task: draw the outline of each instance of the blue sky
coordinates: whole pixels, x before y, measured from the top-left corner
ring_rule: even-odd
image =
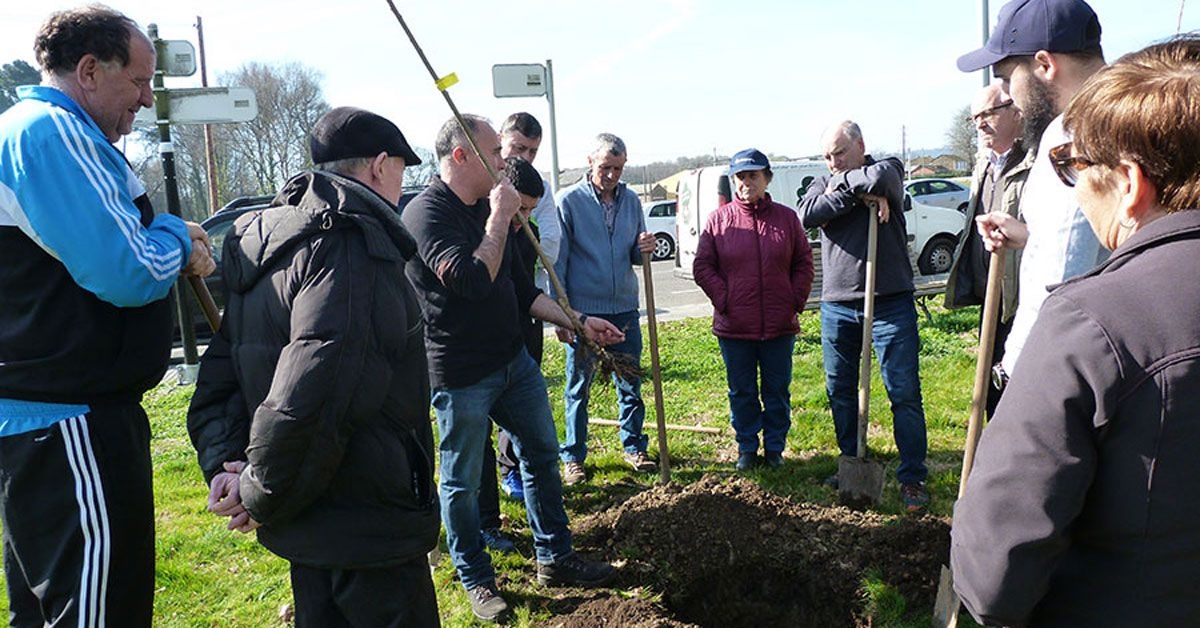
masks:
[[[836,119],[853,118],[862,126],[869,150],[900,151],[902,126],[906,128],[909,148],[939,148],[956,111],[971,100],[982,78],[957,72],[956,57],[982,44],[978,0],[775,0],[606,0],[602,2],[519,0],[486,3],[473,0],[395,0],[439,75],[456,72],[461,82],[449,90],[460,110],[500,119],[512,111],[528,110],[547,125],[547,102],[537,98],[497,99],[492,96],[491,64],[554,62],[560,167],[582,166],[592,137],[603,130],[625,138],[633,164],[714,152],[729,154],[749,146],[792,157],[815,153],[821,130]],[[428,147],[450,113],[384,0],[343,0],[315,3],[274,0],[112,0],[108,3],[144,25],[156,22],[163,38],[196,40],[195,16],[203,18],[210,81],[246,62],[299,62],[320,71],[329,104],[365,106],[394,120],[414,144]],[[1182,31],[1200,29],[1200,0],[1094,0],[1108,60],[1175,33],[1182,9]],[[76,3],[6,1],[0,11],[0,63],[19,58],[32,62],[31,44],[35,31],[50,10]],[[168,88],[199,85],[198,78],[168,79]],[[538,156],[538,168],[550,169],[548,144]],[[1003,1],[990,0],[991,25]]]

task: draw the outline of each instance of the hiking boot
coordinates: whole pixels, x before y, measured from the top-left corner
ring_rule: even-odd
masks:
[[[900,493],[901,499],[908,513],[913,514],[924,512],[930,501],[930,497],[923,482],[922,483],[906,484],[902,484],[900,488]]]
[[[737,471],[743,472],[750,470],[759,465],[759,458],[756,452],[745,452],[739,454],[735,467]]]
[[[480,533],[488,549],[503,553],[512,553],[516,552],[516,545],[512,540],[504,536],[502,532],[497,528],[490,528],[486,529],[482,529]]]
[[[822,481],[823,485],[836,491],[839,489],[839,479],[836,473],[829,476]]]
[[[562,483],[568,486],[578,484],[586,480],[586,473],[582,463],[571,461],[566,461],[563,465]]]
[[[550,587],[563,586],[594,587],[602,586],[612,580],[615,574],[615,569],[609,563],[588,561],[573,553],[554,563],[537,563],[537,580],[539,584]]]
[[[498,622],[504,619],[508,613],[508,605],[501,596],[494,582],[478,586],[468,591],[468,595],[473,613],[478,619],[488,622]]]
[[[651,472],[656,470],[657,466],[655,462],[648,457],[646,452],[642,451],[632,452],[634,453],[625,452],[622,459],[636,471],[641,472]]]
[[[783,457],[782,452],[771,452],[769,451],[764,453],[764,462],[767,467],[772,468],[778,468],[783,466]]]
[[[502,478],[501,487],[506,494],[514,500],[523,501],[524,497],[524,493],[523,482],[519,471],[512,470],[505,473]]]

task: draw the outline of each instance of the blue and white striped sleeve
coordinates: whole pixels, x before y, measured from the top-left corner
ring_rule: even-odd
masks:
[[[57,109],[51,116],[55,125],[51,132],[29,134],[20,150],[26,162],[15,187],[15,204],[8,207],[18,227],[64,264],[76,283],[109,303],[122,307],[140,306],[164,297],[191,255],[191,242],[182,219],[169,215],[156,215],[148,227],[143,226],[134,199],[145,191],[119,151],[90,132],[81,119]]]

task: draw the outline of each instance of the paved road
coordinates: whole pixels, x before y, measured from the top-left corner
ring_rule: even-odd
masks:
[[[690,280],[681,279],[674,276],[675,259],[652,262],[656,316],[659,321],[676,320],[685,318],[711,316],[712,310],[710,302],[697,285]],[[637,268],[639,283],[639,305],[642,313],[643,323],[646,319],[644,276],[640,268]]]

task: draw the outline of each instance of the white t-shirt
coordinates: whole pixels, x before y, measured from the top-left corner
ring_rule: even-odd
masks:
[[[1029,174],[1020,203],[1020,211],[1030,233],[1021,260],[1019,283],[1019,302],[1012,329],[1007,339],[1002,364],[1005,371],[1012,375],[1030,330],[1051,287],[1090,270],[1108,258],[1109,251],[1101,246],[1095,234],[1078,205],[1073,189],[1063,184],[1054,172],[1048,156],[1049,150],[1071,140],[1063,130],[1061,115],[1051,122],[1041,137],[1035,162]]]

